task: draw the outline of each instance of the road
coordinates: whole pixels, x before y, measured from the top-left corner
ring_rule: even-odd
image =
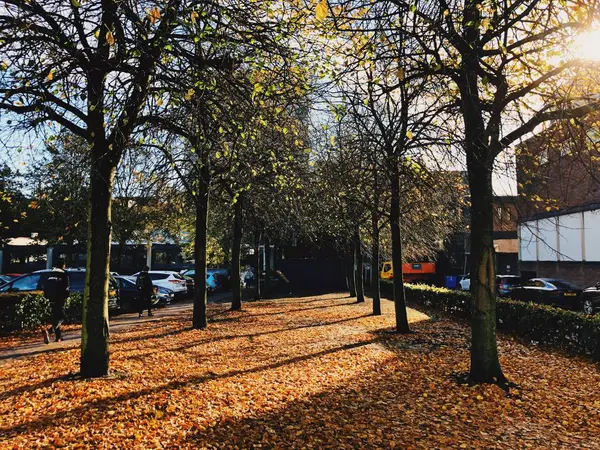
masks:
[[[0,366],[10,360],[43,353],[49,353],[80,346],[81,340],[81,328],[73,330],[70,330],[64,334],[64,340],[58,343],[54,342],[47,344],[43,343],[41,333],[39,342],[32,342],[28,339],[29,342],[6,350],[0,350]],[[191,299],[169,305],[168,307],[154,310],[152,317],[144,316],[139,318],[137,313],[130,313],[110,317],[110,330],[111,334],[117,334],[122,331],[136,326],[140,324],[146,324],[154,322],[158,322],[167,318],[183,315],[194,307]],[[230,303],[232,294],[228,292],[209,294],[208,299],[208,303]]]

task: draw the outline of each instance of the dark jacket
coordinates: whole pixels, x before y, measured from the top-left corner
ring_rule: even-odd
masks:
[[[70,282],[68,274],[63,269],[53,269],[44,283],[43,289],[44,291],[44,297],[51,301],[64,300],[70,295]]]
[[[148,296],[153,294],[154,288],[151,277],[148,272],[143,271],[139,273],[139,274],[136,280],[136,285],[139,292],[144,296]]]

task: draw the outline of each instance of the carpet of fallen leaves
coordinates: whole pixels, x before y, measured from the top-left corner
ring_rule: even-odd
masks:
[[[445,318],[433,320],[414,310],[409,311],[415,334],[399,335],[388,333],[393,324],[393,304],[384,301],[384,317],[369,317],[371,303],[355,304],[341,293],[328,295],[246,303],[243,312],[229,312],[226,305],[211,305],[209,330],[191,330],[191,309],[173,315],[159,310],[156,319],[114,332],[111,338],[111,377],[85,381],[77,377],[79,351],[76,342],[28,357],[0,360],[0,448],[216,448],[347,449],[388,448],[484,448],[488,449],[557,448],[600,448],[600,374],[596,364],[533,347],[502,337],[499,344],[505,374],[519,386],[508,395],[495,385],[471,386],[457,384],[451,374],[468,371],[468,328]],[[2,350],[15,344],[15,337],[0,339]]]

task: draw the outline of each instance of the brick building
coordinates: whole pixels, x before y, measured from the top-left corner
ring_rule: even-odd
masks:
[[[593,285],[600,280],[600,136],[596,131],[596,118],[592,117],[583,122],[564,122],[553,124],[545,130],[523,143],[517,150],[517,175],[519,199],[518,205],[519,225],[519,269],[524,276],[551,277],[562,278],[583,286]]]

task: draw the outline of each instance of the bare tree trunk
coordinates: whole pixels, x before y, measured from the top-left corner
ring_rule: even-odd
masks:
[[[110,159],[110,149],[101,147],[99,139],[92,148],[92,156],[90,176],[90,211],[88,227],[87,248],[87,263],[84,294],[81,347],[81,376],[86,377],[100,377],[109,374],[109,326],[108,305],[109,271],[111,240],[111,200],[115,169],[115,165]]]
[[[260,280],[261,276],[260,257],[260,250],[261,232],[256,230],[254,238],[254,244],[255,266],[255,277],[256,285],[255,300],[261,300],[261,293]]]
[[[396,331],[400,333],[408,333],[410,330],[407,316],[402,267],[403,260],[401,230],[400,229],[400,183],[397,159],[394,157],[391,166],[391,200],[390,219],[392,246],[393,286],[393,291],[396,321]]]
[[[354,242],[356,259],[356,291],[357,303],[361,303],[365,301],[364,292],[363,262],[363,258],[359,225],[357,223],[355,230]]]
[[[356,297],[357,294],[356,289],[355,269],[354,252],[352,252],[347,259],[347,264],[346,266],[350,297]]]
[[[196,200],[195,247],[194,251],[195,259],[195,284],[193,314],[193,329],[203,329],[207,327],[207,296],[206,285],[207,251],[206,245],[207,235],[207,224],[209,201],[209,176],[210,176],[207,158],[204,158],[200,171],[198,183],[198,196]]]
[[[270,240],[268,235],[265,235],[264,243],[265,253],[264,251],[265,275],[265,292],[268,297],[270,295],[271,279],[271,275],[270,254],[271,256]]]
[[[240,194],[234,206],[233,235],[232,262],[232,292],[233,296],[232,301],[232,310],[242,310],[242,289],[240,277],[241,272],[240,267],[241,243],[243,234],[242,219],[243,210],[242,205],[242,197]]]
[[[499,133],[500,127],[499,118],[491,117],[486,127],[492,130],[490,138],[486,138],[486,128],[482,103],[479,97],[479,84],[478,79],[480,31],[478,27],[470,27],[467,22],[478,23],[481,14],[477,2],[467,1],[464,7],[464,36],[468,50],[462,58],[459,85],[461,96],[461,109],[465,125],[465,144],[471,203],[471,358],[470,379],[475,382],[506,383],[499,361],[496,338],[496,309],[493,234],[493,203],[492,170],[496,148],[491,147],[493,141]],[[506,85],[499,85],[498,90],[506,90]]]
[[[495,277],[493,237],[493,210],[492,169],[479,167],[475,170],[470,166],[469,175],[471,198],[471,356],[470,378],[474,381],[502,383],[506,381],[499,362],[496,337],[496,310]],[[479,163],[471,161],[471,166],[480,165]]]
[[[381,315],[381,300],[380,291],[379,268],[379,247],[380,243],[379,230],[379,219],[377,210],[378,208],[378,198],[374,203],[374,207],[372,213],[372,234],[371,269],[371,294],[373,302],[373,315]],[[376,191],[375,193],[376,197],[378,194]]]

